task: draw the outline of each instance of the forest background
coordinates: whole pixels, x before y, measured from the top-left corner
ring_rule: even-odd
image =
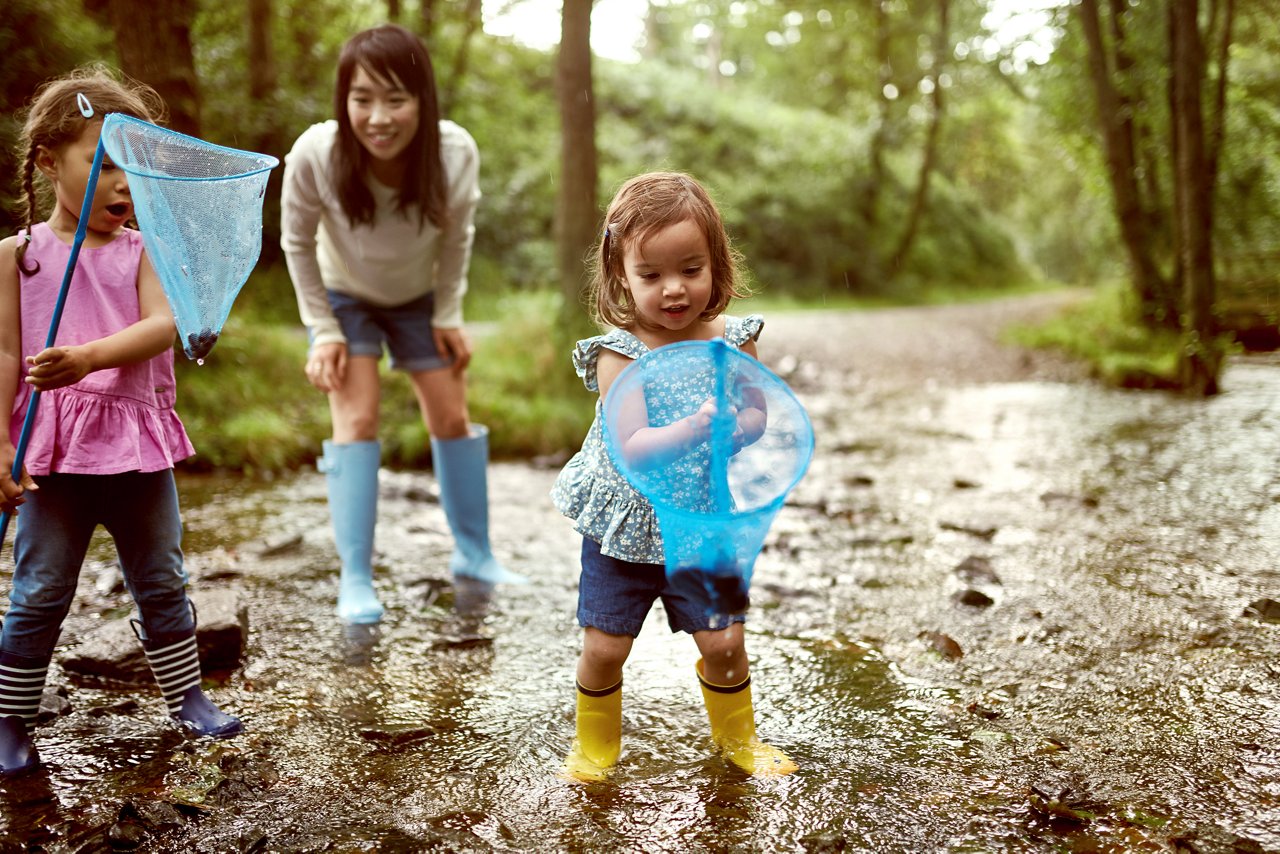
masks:
[[[422,34],[432,53],[445,114],[471,131],[482,152],[482,190],[466,310],[479,349],[470,376],[472,419],[489,425],[495,456],[563,455],[581,442],[593,405],[568,364],[571,341],[591,332],[581,298],[583,259],[597,237],[602,207],[623,179],[651,168],[690,171],[713,189],[758,293],[750,310],[819,309],[975,299],[1044,287],[1083,286],[1091,296],[1049,327],[1018,332],[1022,343],[1064,347],[1092,362],[1105,381],[1212,395],[1226,354],[1244,345],[1274,348],[1280,288],[1280,159],[1274,144],[1280,124],[1280,0],[649,0],[635,61],[604,60],[591,53],[592,0],[563,0],[560,46],[541,50],[489,33],[484,24],[531,0],[10,0],[0,28],[0,178],[4,178],[0,231],[22,227],[17,146],[22,109],[42,81],[89,62],[104,62],[158,88],[170,107],[169,127],[220,144],[283,156],[303,128],[332,116],[332,80],[339,46],[356,30],[391,19]],[[267,195],[263,254],[212,356],[200,367],[179,356],[180,409],[200,453],[190,466],[269,474],[314,460],[329,426],[326,401],[301,376],[306,342],[279,247],[279,168]],[[382,434],[386,463],[416,467],[429,461],[429,443],[407,384],[394,375],[384,396]]]

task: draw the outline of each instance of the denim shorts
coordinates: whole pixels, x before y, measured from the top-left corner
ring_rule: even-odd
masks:
[[[742,614],[717,617],[718,623],[713,626],[710,614],[710,600],[691,590],[677,589],[669,584],[664,565],[629,562],[601,554],[599,543],[588,537],[583,537],[577,618],[580,626],[596,628],[609,634],[637,637],[654,602],[661,598],[671,632],[689,633],[726,627],[726,621],[745,622]]]
[[[381,357],[385,346],[390,353],[390,368],[408,372],[435,370],[449,366],[452,360],[441,356],[435,345],[432,325],[434,294],[430,293],[399,306],[381,307],[342,293],[330,290],[327,294],[329,303],[346,339],[349,355]]]

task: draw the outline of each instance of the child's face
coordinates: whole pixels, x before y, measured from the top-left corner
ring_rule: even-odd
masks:
[[[41,148],[37,156],[37,166],[53,185],[59,210],[55,212],[55,217],[67,214],[78,223],[102,127],[101,121],[88,122],[79,137],[54,151]],[[132,201],[125,172],[114,165],[107,156],[103,157],[87,226],[92,231],[107,234],[113,233],[124,225],[132,215]]]
[[[374,160],[375,175],[379,165],[398,164],[410,145],[418,130],[420,118],[419,98],[405,90],[399,81],[370,74],[363,66],[356,66],[347,98],[347,111],[351,126],[357,139]]]
[[[624,285],[630,293],[636,309],[637,322],[648,329],[677,333],[686,331],[699,321],[711,300],[713,288],[710,252],[704,232],[695,222],[686,220],[663,228],[641,243],[633,242],[625,246],[623,258]]]

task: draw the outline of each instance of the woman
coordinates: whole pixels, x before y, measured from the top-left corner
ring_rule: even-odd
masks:
[[[474,232],[473,219],[479,197],[477,148],[471,136],[457,124],[440,118],[431,60],[419,37],[402,27],[385,24],[356,34],[345,44],[339,57],[334,119],[307,128],[286,158],[282,204],[282,244],[311,344],[305,369],[309,381],[329,397],[334,436],[325,442],[320,468],[327,473],[330,509],[341,566],[338,614],[346,623],[376,623],[384,613],[371,582],[380,446],[377,438],[380,391],[378,363],[385,345],[392,368],[408,372],[429,433],[442,501],[455,541],[451,573],[488,582],[524,581],[497,563],[489,546],[486,472],[488,449],[486,428],[468,422],[465,373],[472,351],[462,327],[462,302]]]

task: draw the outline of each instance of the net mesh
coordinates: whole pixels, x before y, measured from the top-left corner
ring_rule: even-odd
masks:
[[[815,442],[807,413],[784,381],[751,357],[717,340],[683,342],[648,352],[619,373],[604,401],[604,440],[612,460],[629,482],[653,504],[662,534],[667,575],[676,587],[694,587],[709,603],[710,627],[745,609],[753,567],[775,515],[808,468]],[[677,423],[706,411],[709,400],[715,409],[705,440],[689,442],[690,425]],[[652,427],[650,453],[638,453],[633,439]],[[662,428],[671,428],[662,439]]]
[[[259,258],[262,242],[262,207],[270,170],[279,164],[277,159],[268,155],[222,147],[121,114],[107,114],[100,137],[108,157],[127,173],[136,216],[150,260],[158,274],[172,310],[186,356],[200,361],[212,351],[235,299]]]

